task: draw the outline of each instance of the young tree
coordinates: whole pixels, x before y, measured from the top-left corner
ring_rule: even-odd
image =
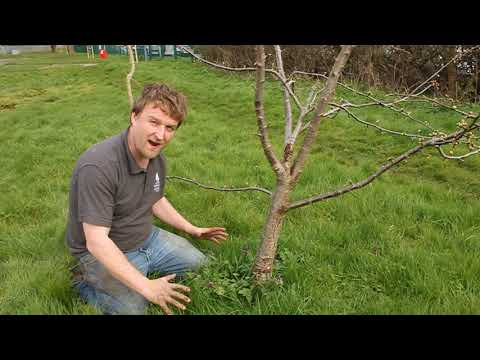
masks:
[[[260,140],[265,156],[276,177],[276,183],[273,192],[257,187],[234,189],[227,189],[202,185],[194,180],[177,177],[169,177],[191,182],[206,188],[224,191],[237,191],[248,190],[263,191],[271,196],[270,208],[263,228],[262,237],[252,269],[254,275],[257,281],[262,282],[271,278],[279,237],[285,217],[289,211],[346,194],[364,187],[392,168],[425,149],[431,147],[436,147],[440,155],[447,159],[462,160],[473,155],[480,153],[480,147],[475,143],[476,137],[473,132],[480,127],[479,114],[464,112],[421,95],[435,84],[434,80],[440,72],[467,52],[457,55],[412,91],[391,102],[382,101],[369,94],[365,94],[339,82],[340,75],[347,62],[354,47],[350,45],[342,46],[328,75],[295,71],[287,77],[284,71],[280,46],[274,45],[276,69],[266,69],[264,46],[260,45],[256,47],[256,58],[255,67],[233,68],[205,60],[187,48],[183,49],[202,62],[224,70],[235,71],[256,71],[255,109]],[[332,191],[293,201],[290,196],[301,176],[323,119],[336,114],[342,110],[352,119],[362,124],[375,129],[381,133],[397,136],[404,136],[418,140],[418,144],[402,154],[390,159],[369,176],[358,182],[349,184]],[[277,154],[273,149],[269,134],[264,106],[264,84],[266,80],[266,74],[270,74],[282,84],[285,119],[283,143],[283,153]],[[434,102],[437,106],[444,106],[462,116],[457,130],[448,134],[437,130],[427,123],[419,120],[397,105],[411,99]],[[431,130],[429,136],[392,130],[361,119],[354,113],[354,109],[361,109],[370,106],[378,106],[392,111]],[[306,101],[302,102],[292,89],[293,79],[299,75],[307,75],[326,80],[323,89],[312,88]],[[332,102],[337,85],[369,99],[368,103],[356,104],[346,100],[341,103]],[[449,144],[467,146],[469,151],[455,157],[451,152],[448,156],[442,148]],[[293,121],[292,100],[300,112],[295,122]],[[131,55],[129,63],[134,64]],[[472,51],[479,47],[474,47],[467,51]],[[310,113],[314,116],[307,120]]]
[[[131,81],[133,77],[135,70],[135,62],[133,52],[132,45],[127,45],[127,49],[129,58],[130,67],[130,71],[127,75],[126,79],[127,85],[127,93],[129,100],[130,107],[132,107],[134,102],[134,100],[132,92]]]

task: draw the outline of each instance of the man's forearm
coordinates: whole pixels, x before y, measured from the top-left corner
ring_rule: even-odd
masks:
[[[153,214],[163,222],[181,231],[191,234],[196,227],[188,221],[180,214],[176,210],[164,196],[152,207]]]
[[[87,247],[89,251],[98,261],[104,265],[107,270],[111,273],[113,277],[117,279],[130,288],[143,295],[144,291],[147,286],[148,279],[131,264],[126,257],[107,235],[106,238],[91,239],[91,241],[87,242]]]

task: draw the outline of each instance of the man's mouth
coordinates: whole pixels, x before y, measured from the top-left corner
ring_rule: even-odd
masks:
[[[148,142],[151,146],[155,148],[156,147],[158,147],[162,144],[151,140],[148,140]]]

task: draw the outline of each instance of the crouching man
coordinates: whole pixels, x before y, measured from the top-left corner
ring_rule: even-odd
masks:
[[[197,269],[206,261],[206,257],[187,240],[152,225],[153,215],[175,228],[196,237],[219,243],[227,238],[226,230],[220,227],[202,228],[193,225],[178,213],[164,195],[165,173],[165,159],[162,151],[172,138],[186,116],[186,100],[184,96],[165,85],[153,84],[145,86],[141,96],[134,105],[130,117],[130,126],[122,133],[90,147],[78,160],[71,179],[69,199],[69,215],[66,236],[66,241],[72,255],[77,258],[78,264],[73,269],[74,286],[82,299],[96,307],[106,314],[143,314],[148,302],[158,304],[166,314],[172,314],[171,305],[183,310],[190,300],[187,294],[191,289],[174,282],[175,277]],[[151,280],[147,276],[153,273],[160,273],[163,277]]]

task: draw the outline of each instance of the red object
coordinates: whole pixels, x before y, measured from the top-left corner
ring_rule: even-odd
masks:
[[[108,57],[108,53],[105,49],[101,49],[99,53],[100,58],[105,59]]]

